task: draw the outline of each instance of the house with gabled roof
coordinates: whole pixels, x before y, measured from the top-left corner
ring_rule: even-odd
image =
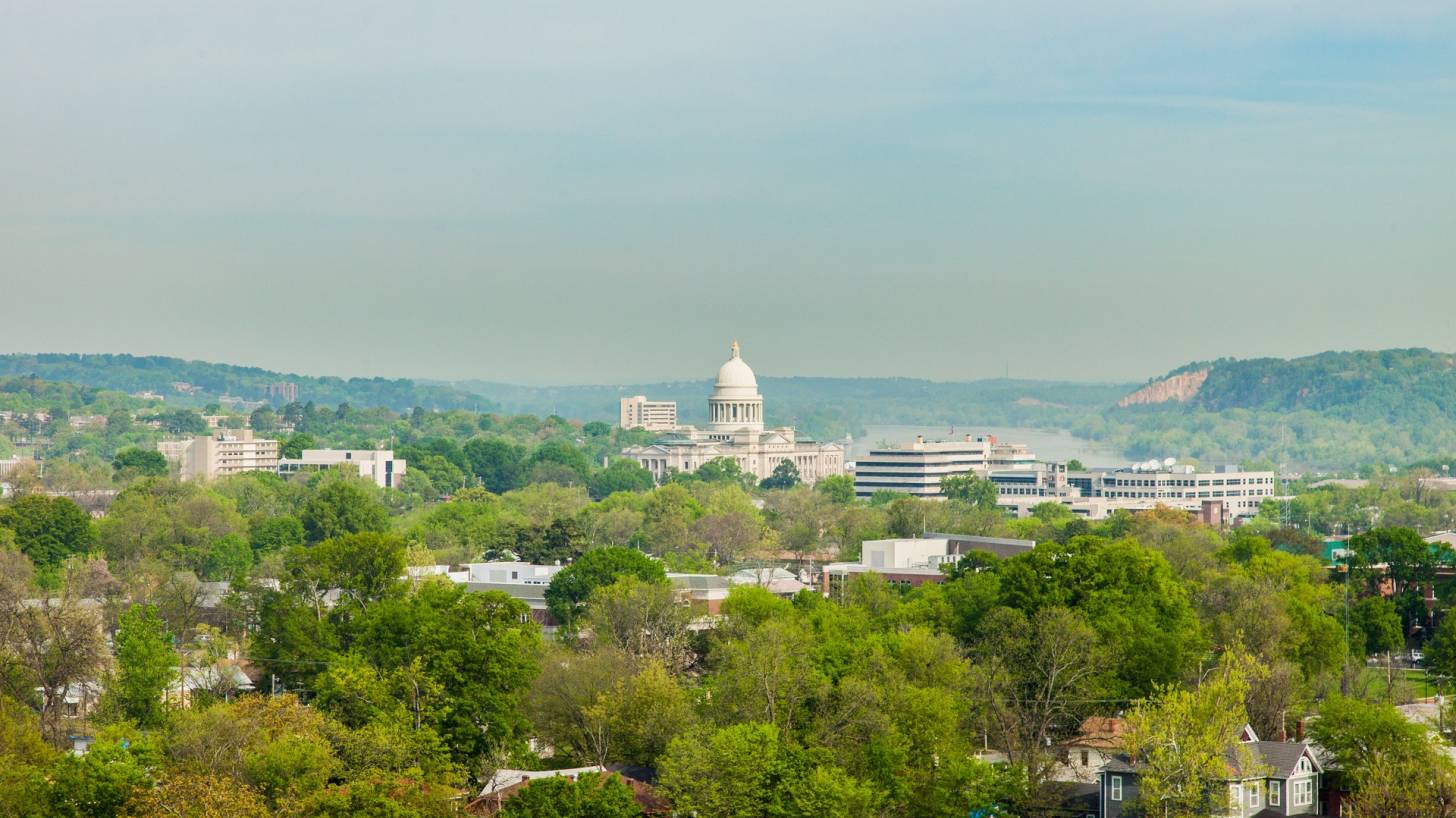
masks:
[[[1210,815],[1234,818],[1274,818],[1278,816],[1321,815],[1319,802],[1320,780],[1324,770],[1312,746],[1307,742],[1261,741],[1251,726],[1246,725],[1240,732],[1237,743],[1227,754],[1228,777],[1225,782],[1228,792],[1228,808]],[[1120,754],[1103,766],[1098,775],[1100,818],[1122,818],[1137,800],[1140,779],[1145,767],[1142,761]]]

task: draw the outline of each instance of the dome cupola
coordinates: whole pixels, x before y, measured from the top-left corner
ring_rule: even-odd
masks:
[[[730,347],[730,357],[719,369],[710,401],[710,428],[717,431],[733,431],[744,429],[761,431],[763,427],[763,401],[758,389],[755,374],[741,357],[739,343],[735,340]]]

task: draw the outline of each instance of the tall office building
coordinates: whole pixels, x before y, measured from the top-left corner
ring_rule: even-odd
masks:
[[[159,442],[157,448],[167,459],[179,466],[181,480],[209,479],[250,471],[277,471],[279,459],[279,441],[270,439],[255,438],[251,430],[218,429],[211,435],[197,436],[187,440]]]
[[[620,399],[620,427],[624,429],[641,429],[653,431],[669,431],[675,429],[679,423],[676,401],[652,401],[640,395]]]

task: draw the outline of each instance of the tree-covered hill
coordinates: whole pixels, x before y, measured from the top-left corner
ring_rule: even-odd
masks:
[[[1329,352],[1293,359],[1227,359],[1187,365],[1154,380],[1130,396],[1145,402],[1113,408],[1102,418],[1083,421],[1078,432],[1122,445],[1133,457],[1191,456],[1210,461],[1260,459],[1311,467],[1348,468],[1379,462],[1403,463],[1439,452],[1456,451],[1456,356],[1422,348],[1374,351]]]
[[[117,354],[0,354],[0,376],[34,375],[49,381],[63,381],[90,387],[133,393],[151,391],[163,395],[169,403],[198,407],[217,401],[220,396],[229,395],[252,401],[265,399],[267,385],[282,382],[297,384],[298,401],[326,405],[348,404],[359,407],[383,407],[401,411],[417,406],[439,410],[460,408],[487,411],[498,408],[484,398],[444,385],[419,383],[406,379],[318,377],[276,372],[260,368],[187,360],[172,357]],[[195,391],[178,391],[173,385],[179,383],[199,388]]]
[[[1091,415],[1097,415],[1131,389],[1132,385],[999,379],[964,382],[941,382],[907,378],[759,377],[769,424],[791,425],[821,438],[838,438],[847,433],[858,435],[869,424],[1023,426],[1069,427]],[[559,415],[587,420],[616,420],[621,397],[642,394],[656,400],[676,400],[683,423],[704,423],[711,380],[604,386],[528,387],[480,381],[460,381],[454,385],[499,403],[504,411]]]

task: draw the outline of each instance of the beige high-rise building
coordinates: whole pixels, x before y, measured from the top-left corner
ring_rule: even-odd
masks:
[[[279,460],[279,441],[254,437],[251,430],[220,429],[211,435],[197,436],[189,440],[160,442],[157,448],[168,460],[179,465],[181,480],[200,479],[209,480],[224,476],[250,471],[277,471]]]
[[[624,429],[643,429],[651,431],[669,431],[676,428],[678,424],[677,405],[675,401],[652,401],[641,395],[625,397],[620,400],[620,427]]]

